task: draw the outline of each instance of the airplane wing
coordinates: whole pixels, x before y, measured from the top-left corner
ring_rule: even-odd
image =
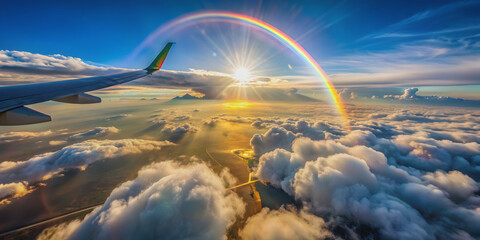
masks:
[[[84,93],[86,92],[104,88],[115,85],[131,81],[148,75],[160,69],[170,49],[174,43],[168,43],[165,47],[150,65],[146,69],[117,74],[111,75],[78,79],[29,84],[0,87],[0,125],[23,125],[51,121],[51,117],[47,115],[24,106],[51,100],[66,103],[82,104],[95,103],[101,102],[101,98]]]

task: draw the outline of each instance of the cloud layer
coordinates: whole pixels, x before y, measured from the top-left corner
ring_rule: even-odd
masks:
[[[480,236],[480,231],[473,226],[480,224],[480,199],[478,195],[480,174],[480,143],[474,134],[479,132],[475,125],[479,118],[446,111],[442,114],[436,113],[414,113],[407,110],[399,113],[371,114],[365,119],[359,118],[352,128],[357,129],[347,134],[328,132],[335,127],[313,128],[317,131],[307,130],[315,124],[300,121],[285,128],[280,125],[273,126],[263,134],[255,135],[251,140],[252,148],[260,159],[254,169],[256,177],[282,190],[296,199],[304,207],[300,211],[305,211],[328,221],[331,226],[341,226],[348,229],[347,238],[368,237],[372,234],[388,239],[433,239],[437,238],[452,239],[472,239]],[[365,226],[369,227],[369,231],[357,231]],[[286,223],[285,228],[293,230]]]
[[[294,208],[288,209],[288,210],[282,207],[278,210],[270,210],[267,208],[262,209],[260,212],[248,219],[244,228],[240,232],[240,236],[244,239],[269,240],[278,240],[301,239],[309,240],[333,238],[333,234],[328,230],[326,229],[326,225],[323,219],[312,214],[302,211],[297,212]]]
[[[19,51],[0,50],[0,70],[7,72],[25,74],[38,74],[61,75],[76,75],[85,76],[104,75],[118,73],[124,71],[123,69],[102,67],[94,66],[83,61],[79,58],[63,56],[59,54],[51,55],[34,54],[29,52]]]
[[[172,161],[150,164],[138,172],[138,176],[134,180],[123,183],[113,191],[102,206],[98,207],[81,221],[75,221],[44,230],[38,239],[176,239],[226,239],[227,228],[239,217],[244,214],[244,204],[235,193],[225,190],[225,182],[203,163],[192,163],[188,165],[181,165]]]
[[[159,150],[163,147],[173,145],[173,144],[167,141],[153,141],[137,139],[124,139],[120,140],[91,140],[78,143],[65,147],[55,152],[48,153],[37,155],[25,161],[19,161],[15,162],[9,161],[0,162],[0,184],[3,184],[1,189],[10,189],[9,193],[1,194],[5,197],[17,195],[25,190],[17,187],[7,187],[16,184],[30,185],[36,182],[43,181],[59,174],[68,169],[79,169],[84,170],[88,165],[100,160],[118,157],[130,154],[138,154],[147,151]],[[1,190],[4,192],[8,190]]]
[[[395,100],[399,101],[403,103],[417,103],[434,105],[449,106],[447,105],[469,107],[467,106],[476,107],[480,106],[480,101],[476,100],[467,100],[459,98],[455,98],[439,96],[420,96],[416,93],[420,90],[417,88],[406,88],[401,95],[384,95],[383,98],[386,99]]]
[[[0,134],[0,144],[3,143],[8,143],[12,142],[21,141],[28,139],[48,136],[53,134],[53,132],[49,130],[48,131],[36,132],[9,132]]]
[[[108,135],[112,133],[118,133],[119,131],[120,130],[113,126],[111,127],[97,127],[93,129],[73,135],[69,137],[69,140],[80,140],[89,138],[100,137]]]

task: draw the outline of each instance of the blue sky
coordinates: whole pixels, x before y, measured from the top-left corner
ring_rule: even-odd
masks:
[[[473,67],[464,70],[464,66],[472,66],[479,62],[480,36],[480,1],[439,1],[264,1],[260,3],[256,1],[145,1],[133,2],[111,1],[5,1],[0,9],[0,49],[23,51],[48,55],[55,54],[78,57],[88,62],[131,68],[139,68],[148,63],[166,41],[173,40],[178,43],[164,67],[173,70],[187,70],[191,68],[229,72],[220,63],[226,61],[217,55],[216,49],[233,47],[237,51],[235,40],[238,35],[250,38],[256,48],[262,50],[257,56],[274,56],[265,64],[263,74],[280,76],[309,73],[308,67],[300,59],[266,37],[256,33],[248,35],[242,27],[222,23],[196,26],[157,40],[158,42],[147,55],[133,61],[125,61],[130,53],[152,32],[159,26],[180,15],[196,11],[215,10],[239,12],[257,17],[275,26],[299,41],[321,65],[337,84],[349,86],[354,82],[372,84],[365,79],[374,74],[376,88],[386,82],[388,87],[409,86],[409,80],[414,86],[479,85],[480,81],[476,71],[471,72]],[[402,76],[413,67],[418,67],[418,71],[412,71],[409,75],[419,74],[419,70],[430,69],[428,76],[418,80]],[[444,74],[432,74],[437,69],[451,69],[451,78],[443,79]],[[201,31],[207,32],[210,39],[216,42],[222,39],[232,40],[212,46],[205,38]],[[296,72],[289,72],[287,64],[293,65]],[[395,78],[383,76],[398,71]]]

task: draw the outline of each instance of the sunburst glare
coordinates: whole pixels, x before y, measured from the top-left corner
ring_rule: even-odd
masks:
[[[252,81],[252,77],[250,71],[250,70],[245,67],[238,67],[237,69],[236,67],[234,74],[233,73],[233,78],[238,82],[236,83],[240,86],[243,86],[251,82]]]

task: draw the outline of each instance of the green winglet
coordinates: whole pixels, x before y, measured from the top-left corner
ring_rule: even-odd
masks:
[[[174,43],[172,42],[170,42],[166,44],[166,45],[156,58],[154,60],[145,70],[151,71],[152,72],[157,70],[161,68],[162,65],[165,60],[168,53],[170,49]]]

